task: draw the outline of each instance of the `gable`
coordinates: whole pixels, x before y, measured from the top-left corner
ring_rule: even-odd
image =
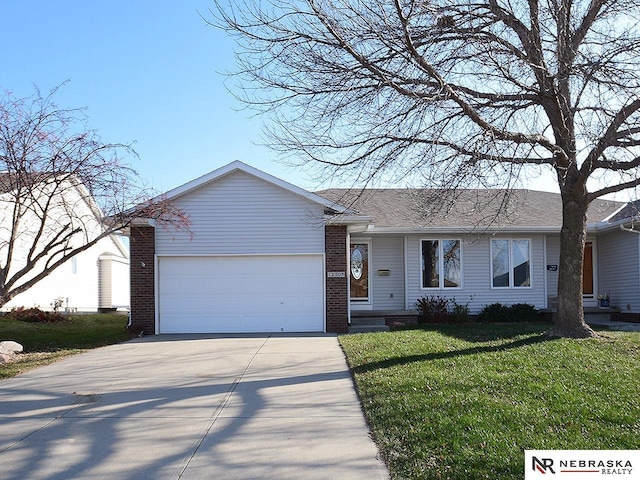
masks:
[[[156,251],[158,255],[189,254],[206,255],[284,253],[318,253],[324,251],[324,206],[278,185],[241,170],[234,171],[199,185],[177,196],[173,200],[176,206],[186,212],[191,222],[191,234],[157,229],[156,234]]]

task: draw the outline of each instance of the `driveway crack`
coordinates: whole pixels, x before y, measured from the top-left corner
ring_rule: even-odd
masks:
[[[272,335],[268,335],[252,356],[240,375],[233,381],[222,400],[216,409],[209,423],[205,427],[193,451],[185,463],[178,476],[178,479],[182,478],[193,459],[200,449],[209,433],[213,427],[223,411],[226,407],[231,397],[246,375],[253,362],[270,339]]]

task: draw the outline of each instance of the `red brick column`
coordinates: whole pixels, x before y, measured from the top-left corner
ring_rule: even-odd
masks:
[[[325,269],[327,274],[326,283],[326,331],[330,333],[347,333],[348,329],[348,309],[347,282],[349,277],[347,259],[347,231],[346,226],[335,225],[337,226],[325,226]],[[330,276],[330,272],[343,272],[345,276]]]
[[[155,335],[155,229],[151,227],[138,227],[132,226],[130,234],[130,291],[131,325],[133,331],[142,332],[147,335]]]

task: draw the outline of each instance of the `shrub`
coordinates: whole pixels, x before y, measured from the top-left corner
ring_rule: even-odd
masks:
[[[456,302],[455,298],[449,299],[434,295],[418,299],[416,305],[418,312],[418,324],[433,323],[464,323],[469,320],[470,310],[468,304],[460,304]]]
[[[436,295],[430,295],[432,296],[423,297],[417,300],[416,307],[418,311],[418,324],[431,323],[439,323],[446,322],[449,315],[448,307],[450,300]]]
[[[65,316],[57,312],[45,312],[37,308],[14,307],[11,311],[6,314],[6,317],[14,320],[32,323],[50,323],[63,322],[67,320]]]
[[[524,303],[520,303],[509,306],[496,302],[485,306],[478,315],[478,323],[498,322],[497,323],[531,322],[539,320],[539,311],[532,305]]]
[[[524,303],[518,303],[510,306],[510,312],[512,317],[511,321],[516,322],[534,322],[539,321],[539,312],[533,305]]]
[[[456,302],[455,297],[450,301],[449,316],[451,322],[458,323],[464,323],[469,320],[470,310],[468,304],[460,304]]]
[[[498,302],[492,304],[484,306],[478,315],[478,323],[504,322],[510,322],[510,311],[509,307]]]

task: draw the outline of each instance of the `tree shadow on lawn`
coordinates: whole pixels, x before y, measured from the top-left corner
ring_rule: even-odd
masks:
[[[481,345],[462,349],[447,351],[440,351],[422,354],[397,357],[375,362],[369,363],[354,367],[353,371],[358,374],[369,372],[375,370],[405,365],[418,362],[425,362],[479,354],[505,351],[555,340],[540,334],[514,340],[508,343],[503,343],[496,345]]]
[[[487,323],[441,324],[421,325],[397,329],[398,330],[414,330],[435,331],[447,336],[474,343],[487,342],[518,338],[524,335],[533,335],[542,334],[550,328],[553,324],[542,322],[534,322],[530,323]]]

